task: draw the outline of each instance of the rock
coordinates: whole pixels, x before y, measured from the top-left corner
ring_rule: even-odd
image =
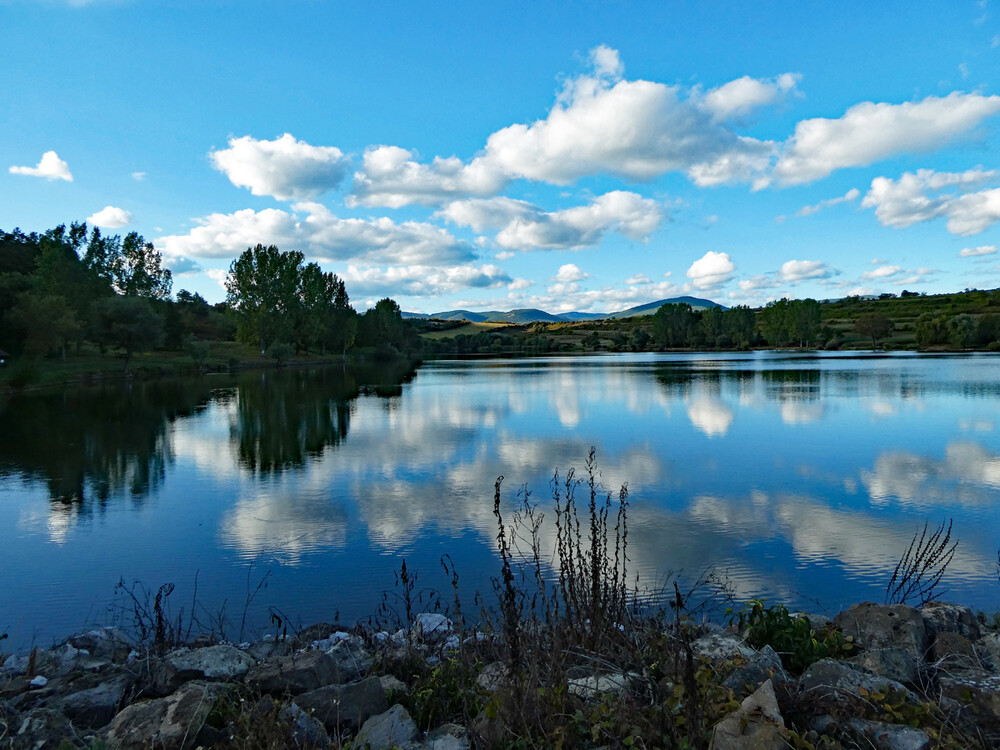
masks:
[[[30,680],[28,684],[30,688],[44,688],[48,683],[48,679],[41,675],[37,675]]]
[[[877,692],[888,689],[902,692],[910,702],[916,704],[920,701],[902,684],[889,678],[876,676],[860,671],[849,664],[829,659],[823,659],[811,665],[802,675],[799,680],[800,689],[814,693],[822,697],[834,697],[848,695],[862,698],[859,688],[869,692]]]
[[[443,640],[452,633],[452,623],[445,615],[438,613],[421,613],[416,616],[410,632],[416,637],[425,640]]]
[[[952,699],[971,708],[974,714],[980,719],[985,718],[995,722],[1000,720],[1000,676],[988,674],[984,671],[966,673],[959,675],[940,675],[938,681],[941,693],[944,697]]]
[[[695,640],[691,645],[696,658],[703,657],[715,662],[729,661],[735,658],[740,657],[751,660],[757,652],[740,639],[735,636],[725,633],[711,633]]]
[[[951,633],[958,634],[973,641],[979,639],[981,634],[978,621],[970,608],[965,606],[935,601],[927,604],[920,611],[926,627],[929,634]]]
[[[811,629],[819,632],[825,629],[832,624],[831,618],[825,615],[817,613],[797,612],[791,615],[795,618],[805,618],[809,621]]]
[[[241,680],[256,663],[253,658],[231,645],[216,645],[197,649],[182,648],[172,652],[154,663],[153,672],[154,691],[164,695],[171,693],[183,684],[194,680],[218,682]]]
[[[289,641],[285,640],[277,640],[273,636],[255,642],[242,649],[249,656],[258,662],[262,662],[274,659],[292,654],[293,648]]]
[[[144,701],[130,705],[116,715],[107,736],[108,743],[114,748],[143,748],[154,747],[160,750],[183,750],[194,746],[195,741],[215,703],[231,690],[227,686],[216,683],[189,682],[168,697]]]
[[[907,605],[879,605],[869,602],[865,602],[853,606],[834,617],[833,625],[842,631],[845,636],[851,637],[866,649],[876,649],[890,647],[902,648],[918,659],[922,659],[931,643],[921,612]]]
[[[408,692],[407,684],[392,675],[382,675],[378,677],[384,690],[387,694],[391,692],[404,693]]]
[[[323,724],[294,703],[290,703],[282,708],[279,714],[279,719],[289,725],[289,738],[294,746],[298,748],[322,749],[329,748],[331,743],[329,736]]]
[[[499,661],[488,663],[482,670],[476,680],[479,687],[489,692],[494,692],[500,688],[506,681],[508,676],[508,670],[505,664]]]
[[[323,723],[329,733],[336,734],[344,730],[354,731],[371,716],[384,712],[388,707],[386,697],[380,681],[377,677],[370,677],[360,681],[343,685],[329,685],[304,693],[296,698],[295,702],[303,709]]]
[[[353,742],[354,746],[361,748],[368,747],[372,750],[384,750],[407,745],[416,739],[418,732],[416,724],[403,706],[395,703],[388,711],[368,718],[364,723]]]
[[[872,748],[876,750],[929,750],[931,742],[927,734],[921,730],[907,726],[854,718],[847,719],[845,724],[839,724],[829,715],[812,718],[810,724],[811,728],[821,734],[832,735],[848,735],[853,741],[852,746]]]
[[[79,650],[86,651],[89,656],[96,659],[104,659],[118,663],[123,662],[135,645],[130,637],[122,629],[111,627],[100,627],[74,635],[67,639],[66,643]]]
[[[994,672],[1000,671],[1000,634],[996,633],[988,633],[975,642],[974,646],[977,656],[983,667]]]
[[[428,733],[423,745],[424,750],[470,750],[469,732],[463,727],[455,724],[447,723]]]
[[[780,682],[787,681],[788,677],[784,671],[780,657],[769,645],[765,645],[759,652],[755,652],[747,664],[740,666],[722,682],[723,686],[727,687],[738,693],[753,693],[765,682],[769,680],[775,680]]]
[[[124,675],[90,688],[71,693],[51,703],[51,707],[58,709],[72,721],[75,726],[93,728],[103,727],[111,722],[125,701],[126,694],[133,685],[130,676]]]
[[[328,649],[324,649],[336,664],[339,671],[338,681],[351,681],[365,674],[371,669],[373,662],[373,657],[366,648],[364,642],[361,638],[344,634],[344,638],[338,640]]]
[[[712,734],[709,750],[779,750],[789,747],[788,734],[785,728],[771,681],[766,681],[761,687],[742,701],[740,708],[727,716],[714,727]]]
[[[918,676],[917,664],[913,656],[905,649],[892,647],[867,651],[849,659],[850,663],[855,664],[876,675],[903,683],[912,684],[916,683]]]
[[[945,631],[937,634],[934,640],[931,651],[931,658],[937,666],[952,669],[974,669],[979,668],[979,661],[974,647],[971,641],[964,636],[954,632]]]
[[[10,746],[16,750],[54,750],[67,740],[72,744],[75,733],[68,719],[58,711],[46,708],[38,708],[30,711],[19,717],[17,725],[9,727],[12,737]]]
[[[323,651],[312,650],[286,656],[265,662],[254,669],[248,674],[246,680],[248,684],[264,693],[295,695],[339,682],[340,675],[336,662]]]
[[[341,628],[332,624],[321,622],[307,627],[297,633],[295,637],[296,642],[302,646],[329,638],[334,633],[338,632]]]
[[[595,675],[568,679],[568,692],[584,700],[596,700],[608,695],[620,697],[626,695],[632,682],[639,676],[631,673],[607,673],[609,674]]]

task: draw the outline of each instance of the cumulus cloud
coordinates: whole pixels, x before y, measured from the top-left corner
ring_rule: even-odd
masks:
[[[704,96],[703,105],[712,115],[714,120],[739,119],[748,117],[758,108],[777,103],[795,89],[802,75],[791,73],[785,73],[773,79],[756,79],[746,76],[736,79],[709,91]]]
[[[436,157],[430,165],[417,162],[413,152],[394,146],[381,145],[367,150],[364,155],[362,169],[355,173],[351,195],[347,199],[348,205],[383,206],[397,208],[410,204],[435,205],[460,197],[493,195],[503,189],[509,180],[487,159],[478,158],[467,164],[457,157],[444,158]]]
[[[815,118],[801,121],[797,124],[793,135],[784,145],[772,175],[779,183],[789,185],[810,182],[821,178],[840,168],[866,165],[902,153],[931,151],[944,146],[957,137],[973,130],[984,120],[1000,111],[1000,96],[987,96],[954,92],[945,97],[928,97],[920,101],[897,104],[866,102],[851,106],[841,118]]]
[[[158,238],[155,243],[168,256],[192,256],[198,258],[230,258],[258,243],[273,244],[283,248],[296,248],[313,258],[332,261],[350,261],[357,264],[418,265],[456,266],[471,262],[476,256],[472,246],[457,239],[443,229],[421,222],[396,223],[385,217],[365,220],[338,218],[321,204],[301,203],[293,206],[293,213],[275,209],[254,210],[245,209],[229,214],[213,214],[197,220],[198,225],[185,235],[175,235]]]
[[[46,151],[36,167],[14,166],[9,167],[9,173],[28,176],[40,177],[50,180],[61,180],[72,182],[74,178],[69,169],[67,162],[59,158],[55,151]]]
[[[280,200],[304,200],[313,199],[338,186],[347,174],[349,159],[337,147],[315,146],[296,139],[288,132],[271,141],[258,140],[250,136],[229,139],[228,148],[210,152],[209,157],[214,167],[226,175],[235,186],[249,188],[253,195],[271,196]]]
[[[598,244],[607,232],[613,231],[634,240],[644,240],[658,228],[664,217],[662,206],[655,201],[627,191],[613,191],[594,198],[590,204],[552,212],[547,212],[530,203],[505,197],[469,199],[451,203],[437,214],[460,226],[468,226],[478,233],[492,228],[499,230],[494,240],[498,246],[514,250],[551,249],[577,249]]]
[[[373,267],[363,268],[351,265],[342,276],[353,293],[372,296],[387,295],[432,296],[454,292],[466,288],[497,288],[512,283],[512,279],[505,271],[494,265],[467,265],[443,267],[421,265],[381,268]]]
[[[959,253],[959,257],[975,257],[995,254],[998,248],[994,245],[984,245],[979,247],[963,248]]]
[[[127,225],[131,223],[133,217],[132,213],[121,208],[109,205],[97,212],[86,219],[87,223],[103,228],[119,228]]]
[[[884,279],[885,278],[897,275],[903,271],[902,267],[895,265],[884,265],[869,271],[864,272],[860,275],[862,280]]]
[[[808,279],[815,279],[828,278],[837,272],[831,268],[825,262],[819,261],[797,260],[791,260],[786,262],[781,266],[780,275],[783,282],[795,284]]]
[[[585,273],[574,264],[565,264],[560,267],[554,279],[556,282],[566,283],[577,282],[588,278],[590,275]]]
[[[557,184],[567,184],[587,175],[609,174],[635,181],[646,181],[670,171],[684,172],[700,186],[752,180],[768,168],[775,151],[774,143],[738,135],[729,121],[749,114],[754,108],[775,102],[794,88],[797,77],[792,73],[765,80],[742,78],[705,93],[645,80],[626,80],[619,52],[603,45],[590,52],[590,72],[568,79],[546,116],[534,122],[513,124],[490,134],[482,152],[467,162],[455,157],[437,158],[428,164],[418,162],[411,151],[392,146],[380,146],[366,152],[362,169],[356,173],[350,201],[356,204],[398,207],[415,203],[434,205],[465,196],[484,197],[498,193],[510,180],[521,178]]]
[[[834,206],[841,203],[854,201],[860,196],[860,192],[857,188],[853,188],[842,196],[821,201],[817,204],[804,206],[796,213],[796,216],[808,216],[816,213],[825,208]]]
[[[202,266],[192,259],[182,256],[175,256],[167,259],[167,266],[174,276],[191,275],[202,271]]]
[[[625,284],[629,285],[633,285],[646,284],[652,283],[650,278],[646,275],[642,273],[639,273],[625,280]]]
[[[723,252],[708,251],[704,256],[693,263],[686,273],[694,289],[705,291],[714,290],[728,282],[732,277],[736,269],[728,254]]]
[[[147,173],[143,171],[137,171],[131,173],[131,177],[136,181],[144,181],[147,175]]]
[[[1000,220],[1000,189],[993,188],[974,192],[962,192],[997,178],[998,171],[975,169],[959,173],[935,172],[929,169],[921,169],[914,173],[904,173],[897,181],[887,177],[876,177],[862,202],[862,207],[875,209],[876,216],[883,225],[901,229],[916,223],[946,217],[946,226],[949,232],[960,235],[972,235],[983,231]]]
[[[739,280],[738,284],[739,288],[744,292],[750,293],[765,289],[772,289],[781,285],[769,274],[763,274],[754,276],[748,279]]]

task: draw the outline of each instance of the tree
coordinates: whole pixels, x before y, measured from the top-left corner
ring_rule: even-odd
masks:
[[[119,253],[110,261],[112,284],[116,292],[125,296],[133,296],[161,300],[169,298],[172,285],[172,276],[170,271],[161,267],[161,255],[150,242],[146,242],[142,236],[135,232],[131,232],[121,241]]]
[[[102,343],[119,348],[124,354],[123,370],[127,372],[130,359],[133,353],[148,350],[158,345],[163,337],[163,320],[153,309],[150,303],[143,298],[116,296],[98,302],[96,306],[98,335]]]
[[[291,341],[292,330],[300,304],[299,289],[303,254],[295,251],[282,252],[277,247],[258,245],[243,252],[231,265],[226,281],[227,301],[238,317],[237,338],[242,342],[259,346],[263,355],[269,344],[276,341]]]
[[[26,354],[38,356],[45,354],[60,347],[64,360],[66,343],[80,335],[81,326],[72,309],[63,297],[56,295],[44,295],[40,296],[24,293],[19,296],[16,304],[10,314],[12,323],[24,332],[24,350]]]
[[[965,314],[960,314],[949,319],[947,323],[948,338],[952,345],[959,349],[965,349],[969,347],[975,333],[976,327],[976,320],[971,315]]]
[[[688,303],[674,303],[661,306],[653,316],[652,325],[652,336],[660,348],[689,346],[695,327],[698,322],[698,316]]]
[[[894,328],[894,323],[889,319],[881,315],[874,313],[867,313],[858,317],[855,323],[854,330],[860,334],[871,338],[872,344],[872,348],[878,348],[878,342],[886,337]]]

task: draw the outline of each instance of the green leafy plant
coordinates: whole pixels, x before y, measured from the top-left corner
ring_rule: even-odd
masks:
[[[799,674],[812,664],[824,658],[834,658],[846,656],[854,650],[854,643],[852,637],[844,637],[838,630],[828,627],[816,632],[807,616],[793,616],[784,605],[766,606],[762,599],[754,599],[737,612],[729,611],[731,621],[737,624],[751,646],[758,649],[768,645],[781,656],[784,667],[794,674]]]

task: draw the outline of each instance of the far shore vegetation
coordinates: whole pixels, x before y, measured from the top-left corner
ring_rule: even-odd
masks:
[[[175,282],[155,246],[133,231],[122,238],[76,222],[40,233],[0,232],[0,382],[6,388],[131,375],[142,376],[277,365],[334,363],[349,357],[507,356],[557,353],[750,350],[759,348],[954,351],[1000,351],[1000,290],[969,289],[957,293],[929,295],[908,291],[871,298],[851,297],[833,301],[779,299],[757,309],[746,307],[696,309],[685,303],[666,304],[646,316],[573,322],[536,322],[520,324],[405,318],[397,302],[387,297],[362,314],[352,308],[344,281],[295,252],[262,245],[247,249],[232,263],[226,281],[227,299],[212,305],[196,293],[173,289]]]

